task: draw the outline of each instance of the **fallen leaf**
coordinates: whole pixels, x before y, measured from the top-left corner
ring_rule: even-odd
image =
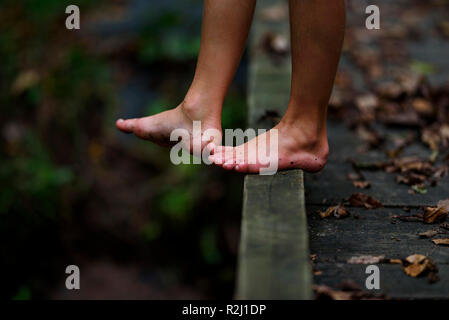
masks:
[[[419,185],[414,185],[411,187],[413,191],[421,194],[425,194],[427,193],[427,189],[426,189],[425,185],[421,184]]]
[[[336,290],[324,285],[314,285],[314,290],[316,294],[316,298],[319,299],[324,297],[329,298],[333,300],[351,300],[352,296],[352,292],[347,292]]]
[[[402,264],[402,260],[400,259],[391,259],[388,261],[392,264]]]
[[[427,230],[429,231],[419,233],[419,237],[422,238],[431,238],[439,233],[437,232],[439,231],[433,230]]]
[[[421,184],[425,182],[426,180],[426,176],[421,174],[417,174],[412,172],[404,175],[400,175],[396,176],[396,182],[400,184],[413,185]]]
[[[349,213],[344,206],[345,205],[338,204],[340,205],[333,206],[328,208],[325,212],[319,211],[320,216],[324,219],[329,217],[332,216],[336,217],[338,219],[346,217],[350,214]]]
[[[448,211],[446,207],[442,206],[441,207],[437,206],[439,207],[426,207],[424,208],[424,212],[423,219],[425,223],[432,223],[441,222],[445,220],[448,214]]]
[[[362,189],[366,189],[370,187],[371,186],[370,182],[366,181],[353,181],[353,183],[354,187]]]
[[[415,98],[412,103],[413,109],[417,112],[422,115],[431,115],[434,113],[434,109],[432,105],[428,100],[420,98]]]
[[[364,207],[368,209],[380,208],[383,207],[382,203],[373,197],[362,193],[354,193],[349,199],[350,205],[356,207]]]
[[[384,139],[381,137],[379,133],[372,128],[368,126],[363,125],[359,125],[356,130],[356,133],[359,138],[366,143],[370,145],[370,147],[377,147],[382,143]]]
[[[363,112],[367,112],[370,110],[377,108],[379,101],[375,95],[371,93],[370,93],[356,97],[355,102],[356,106]]]
[[[408,275],[412,277],[417,277],[425,274],[428,272],[438,272],[437,268],[431,259],[423,255],[417,254],[409,256],[403,261],[404,267],[404,272]]]
[[[384,97],[390,99],[396,99],[400,97],[404,92],[404,91],[401,85],[396,82],[384,82],[386,83],[382,83],[377,87],[376,92],[382,97]]]
[[[412,61],[410,65],[411,70],[420,75],[422,75],[424,76],[432,74],[436,72],[436,68],[434,64],[422,61],[420,61],[414,60],[416,61]]]
[[[448,211],[449,211],[449,199],[445,199],[447,200],[441,200],[437,203],[437,207],[442,208]]]
[[[441,224],[440,223],[439,227],[445,229],[445,230],[449,230],[449,223],[447,222],[445,222]]]
[[[433,151],[438,151],[441,140],[439,133],[432,129],[424,128],[421,134],[421,139],[424,144],[428,145],[429,148]]]
[[[344,300],[366,300],[381,299],[385,299],[385,297],[381,295],[374,295],[370,293],[363,291],[358,285],[354,284],[349,284],[345,283],[341,285],[342,289],[338,290],[333,289],[325,285],[314,285],[313,289],[316,295],[316,299],[321,299]]]
[[[443,238],[439,239],[433,239],[432,242],[437,245],[449,246],[449,238]]]
[[[347,179],[355,182],[355,181],[360,179],[361,178],[359,174],[355,173],[350,173],[347,175]]]

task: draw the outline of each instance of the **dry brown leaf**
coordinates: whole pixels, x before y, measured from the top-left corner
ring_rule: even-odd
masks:
[[[400,175],[396,176],[396,182],[400,184],[413,185],[421,184],[425,182],[426,180],[426,176],[424,175],[418,174],[411,172],[404,175]]]
[[[440,223],[439,227],[445,229],[445,230],[449,230],[449,223],[447,222],[445,222],[441,224]]]
[[[403,261],[404,267],[404,272],[408,275],[412,277],[417,277],[424,274],[428,272],[435,272],[439,271],[431,259],[423,255],[417,254],[409,256]]]
[[[367,181],[353,181],[353,183],[354,187],[362,189],[365,189],[370,188],[371,184]]]
[[[421,137],[422,142],[427,145],[433,151],[438,151],[441,140],[439,133],[434,130],[426,128],[422,130]]]
[[[336,290],[332,288],[325,285],[314,285],[313,289],[316,295],[316,299],[321,299],[344,300],[372,300],[385,299],[385,297],[381,295],[374,295],[370,293],[366,292],[361,289],[359,285],[352,283],[347,282],[340,284],[341,290]]]
[[[350,173],[347,175],[347,179],[353,181],[355,181],[361,179],[360,175],[356,173]]]
[[[338,219],[346,217],[350,214],[349,213],[344,206],[345,205],[335,205],[337,206],[332,206],[328,208],[325,212],[319,211],[321,218],[327,218],[331,216],[333,216],[337,218]]]
[[[374,112],[377,107],[378,107],[379,103],[377,96],[373,94],[367,94],[356,97],[355,103],[357,107],[363,115],[365,115],[370,114],[374,116]]]
[[[401,85],[400,85],[396,82],[386,82],[380,84],[376,91],[380,96],[391,99],[396,99],[400,97],[404,92],[404,91]]]
[[[335,290],[327,286],[323,285],[314,285],[314,290],[316,294],[318,299],[321,297],[327,297],[333,300],[351,300],[352,298],[352,293],[343,291]]]
[[[359,138],[366,143],[367,143],[372,147],[377,147],[382,143],[383,139],[377,131],[372,128],[368,126],[363,125],[359,125],[356,130],[356,133]]]
[[[402,264],[402,260],[400,259],[391,259],[388,261],[392,264]]]
[[[425,115],[431,115],[434,113],[434,109],[432,105],[428,100],[420,98],[415,98],[412,103],[413,109],[420,114]]]
[[[431,238],[437,234],[438,234],[438,231],[434,230],[427,230],[429,231],[419,233],[419,237],[422,238]]]
[[[432,242],[437,245],[449,246],[449,238],[442,238],[438,239],[433,239]]]
[[[441,200],[437,203],[437,207],[442,208],[443,208],[448,211],[449,211],[449,199],[445,199],[447,200]]]
[[[425,223],[434,223],[441,222],[445,220],[448,214],[448,209],[447,211],[446,207],[442,206],[443,207],[426,207],[424,208],[424,212],[423,219]]]
[[[351,206],[358,207],[364,207],[368,209],[380,208],[383,207],[382,203],[373,197],[362,193],[355,193],[350,197],[349,201]]]

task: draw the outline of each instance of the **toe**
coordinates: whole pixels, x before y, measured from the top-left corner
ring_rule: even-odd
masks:
[[[242,162],[243,163],[239,163],[235,166],[235,170],[238,172],[243,173],[247,172],[248,166],[247,164]]]
[[[235,165],[236,164],[232,161],[230,161],[226,162],[223,166],[224,169],[226,170],[230,170],[234,169]]]
[[[216,144],[212,142],[208,144],[207,143],[206,148],[210,155],[213,155],[215,153],[215,149],[218,147],[215,145]]]
[[[232,148],[227,150],[226,151],[224,154],[224,162],[227,163],[236,163],[235,158],[235,153],[233,149]]]
[[[118,119],[116,122],[116,127],[123,132],[128,133],[132,133],[135,127],[136,121],[136,119],[122,120],[124,119]]]
[[[225,151],[225,147],[221,146],[217,146],[213,145],[215,146],[213,150],[213,154],[215,154],[224,153]]]
[[[220,165],[224,164],[225,160],[224,162],[224,154],[222,153],[216,153],[212,156],[212,160],[214,164],[219,165]]]

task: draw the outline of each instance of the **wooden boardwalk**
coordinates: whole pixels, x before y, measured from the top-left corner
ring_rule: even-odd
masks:
[[[299,170],[281,172],[273,176],[248,175],[245,179],[244,199],[236,297],[242,299],[313,299],[312,283],[338,289],[346,283],[350,283],[373,295],[396,299],[449,298],[449,247],[435,245],[428,239],[422,239],[417,234],[436,228],[422,223],[398,221],[394,216],[420,213],[423,206],[435,206],[438,201],[449,197],[449,180],[444,178],[437,187],[429,187],[427,194],[409,194],[409,186],[397,184],[394,175],[381,171],[363,171],[365,179],[371,183],[371,188],[366,190],[357,189],[347,177],[353,170],[350,159],[359,162],[371,162],[386,160],[386,155],[380,150],[357,152],[364,143],[342,123],[329,121],[328,133],[331,151],[327,167],[319,174],[304,174]],[[249,124],[250,128],[270,128],[280,119],[288,102],[290,83],[290,56],[278,52],[271,55],[266,42],[276,36],[281,44],[283,40],[289,41],[288,30],[288,17],[272,19],[265,9],[272,8],[271,13],[281,14],[283,1],[259,0],[251,34],[248,90]],[[439,282],[429,283],[427,278],[413,278],[406,275],[400,264],[380,263],[380,289],[370,291],[365,288],[366,265],[347,263],[350,258],[366,255],[373,256],[384,256],[388,259],[403,259],[412,254],[422,254],[432,259],[439,269]],[[340,203],[356,192],[362,192],[378,199],[385,206],[372,210],[348,207],[351,216],[344,219],[322,219],[316,212]],[[340,65],[354,77],[357,92],[369,92],[358,69],[344,56]],[[417,156],[428,159],[431,152],[421,144],[417,143],[407,147],[402,156]],[[423,53],[425,47],[435,47],[434,39],[420,44],[418,55]],[[354,21],[357,29],[365,11],[361,11]],[[399,133],[379,128],[386,137]],[[435,84],[442,79],[440,74],[429,80]],[[442,64],[443,71],[449,74],[449,65]],[[311,269],[309,254],[313,255],[313,274]],[[388,0],[379,0],[380,4],[386,4]],[[404,207],[409,208],[410,213],[404,212]],[[405,6],[409,0],[401,0]]]
[[[236,299],[310,299],[312,295],[311,282],[312,278],[309,257],[307,227],[304,198],[303,175],[302,170],[292,170],[271,176],[249,175],[245,177],[242,221]],[[278,5],[279,1],[269,0],[258,0],[250,43],[250,55],[248,101],[249,109],[248,113],[249,127],[253,128],[270,129],[284,112],[289,98],[290,78],[290,60],[288,56],[274,57],[269,55],[264,45],[267,35],[278,36],[280,40],[289,40],[288,19],[272,22],[264,18],[265,9]],[[285,1],[279,2],[285,5]]]
[[[439,200],[449,198],[449,182],[447,177],[441,180],[437,187],[428,187],[426,194],[409,194],[409,186],[396,183],[394,174],[381,171],[362,171],[364,178],[372,184],[367,190],[356,189],[346,175],[354,172],[350,160],[366,163],[387,160],[385,153],[377,148],[366,152],[360,152],[363,142],[341,122],[329,121],[328,133],[331,152],[327,166],[320,174],[305,174],[306,206],[308,215],[310,252],[316,256],[313,266],[315,272],[314,284],[325,285],[337,289],[349,281],[370,293],[394,299],[424,299],[428,298],[449,299],[449,247],[435,245],[428,239],[422,239],[417,234],[437,227],[419,222],[405,222],[392,218],[398,215],[411,215],[423,212],[422,206],[435,206]],[[425,40],[417,41],[412,37],[398,39],[412,59],[435,62],[440,72],[428,76],[429,80],[434,86],[441,85],[448,80],[449,68],[448,60],[444,58],[449,49],[449,43],[432,33],[432,27],[442,20],[440,16],[445,14],[441,8],[424,11],[419,17],[420,25],[414,27],[416,32],[426,34]],[[380,290],[365,290],[366,265],[348,263],[348,259],[363,255],[384,256],[388,259],[403,259],[412,254],[422,254],[432,259],[439,269],[439,281],[431,284],[426,277],[416,278],[407,276],[399,264],[378,263],[380,271]],[[362,192],[378,199],[385,207],[372,210],[357,208],[348,208],[352,216],[344,219],[321,219],[317,212],[348,198],[355,192]],[[401,14],[405,13],[407,9],[414,10],[412,1],[404,0],[393,2],[386,0],[380,0],[375,3],[381,8],[384,33],[389,26],[397,25]],[[351,75],[356,92],[372,92],[372,86],[365,82],[361,71],[345,52],[339,67]],[[353,2],[353,9],[348,11],[348,24],[347,29],[360,30],[363,20],[364,4]],[[406,147],[402,156],[416,156],[422,159],[429,159],[431,152],[419,142]],[[363,40],[370,45],[371,50],[382,52],[379,33],[365,31]],[[411,132],[406,129],[380,127],[375,127],[387,140],[398,134],[405,136]],[[407,65],[382,61],[384,69],[389,70],[406,69]],[[379,82],[389,80],[387,71],[384,79],[380,78]],[[409,208],[411,212],[406,212],[403,208]]]
[[[353,150],[358,150],[362,144],[355,134],[346,129],[343,124],[330,122],[329,135],[332,152],[327,166],[320,174],[306,174],[305,183],[311,253],[316,255],[314,269],[317,273],[314,278],[315,284],[323,284],[337,289],[346,282],[354,282],[364,290],[367,276],[365,273],[366,265],[347,263],[350,258],[364,255],[383,256],[389,259],[403,259],[412,254],[422,254],[432,259],[439,269],[440,281],[431,285],[426,277],[414,278],[407,276],[398,264],[378,264],[380,271],[380,290],[374,290],[369,293],[400,299],[423,298],[449,298],[449,248],[442,246],[437,246],[428,239],[421,239],[418,234],[435,228],[435,226],[417,222],[404,222],[392,217],[400,215],[410,215],[422,212],[421,206],[435,206],[439,200],[449,198],[449,184],[446,178],[435,188],[429,187],[427,194],[408,194],[409,186],[396,184],[395,175],[379,171],[363,171],[364,176],[372,185],[370,189],[362,190],[355,188],[347,177],[349,173],[354,172],[348,159],[364,162],[372,162],[380,159],[385,160],[385,155],[378,151],[359,154]],[[355,192],[361,192],[373,196],[383,203],[384,207],[372,210],[347,207],[352,216],[344,219],[321,219],[317,212],[348,198]],[[407,155],[425,157],[430,152],[420,145],[415,145],[407,148]],[[410,212],[404,212],[405,207],[410,209]]]

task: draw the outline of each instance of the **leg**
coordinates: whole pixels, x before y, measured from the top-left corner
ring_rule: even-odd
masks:
[[[278,146],[279,169],[300,168],[309,171],[320,171],[326,163],[328,152],[328,145],[326,131],[326,123],[327,105],[331,93],[341,51],[344,36],[345,14],[344,0],[289,0],[291,34],[292,62],[291,96],[286,113],[280,123],[274,128],[278,130],[279,139]],[[216,164],[224,165],[225,169],[235,169],[242,172],[259,172],[260,164],[248,164],[249,154],[256,152],[255,148],[269,148],[263,144],[259,145],[256,141],[250,141],[245,145],[240,146],[231,151],[227,148],[218,147],[211,158]],[[267,132],[268,138],[271,132]]]
[[[178,107],[153,116],[136,119],[123,120],[119,119],[116,123],[117,128],[126,133],[132,133],[141,138],[146,139],[161,145],[170,145],[170,134],[175,129],[187,129],[191,134],[193,119],[202,121],[202,131],[211,128],[218,129],[221,133],[221,116],[222,104],[237,67],[245,46],[255,6],[255,0],[205,0],[204,5],[201,40],[199,56],[193,81],[183,102]]]

